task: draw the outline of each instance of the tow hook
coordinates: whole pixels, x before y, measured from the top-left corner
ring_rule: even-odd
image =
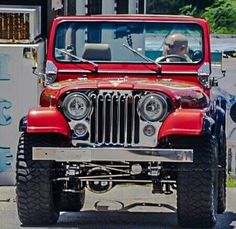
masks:
[[[159,194],[163,193],[163,184],[162,184],[160,179],[158,178],[160,174],[160,172],[162,168],[159,164],[155,166],[151,165],[148,167],[149,171],[148,175],[152,176],[153,189],[152,192],[154,194],[160,193]]]
[[[165,186],[164,190],[164,194],[169,195],[173,193],[173,191],[171,189],[171,184],[167,183],[162,184]]]
[[[153,187],[152,193],[155,194],[163,194],[163,193],[167,195],[169,195],[173,193],[173,191],[171,189],[171,184],[167,183],[160,182],[162,181],[156,177],[152,179]]]
[[[153,188],[152,193],[155,194],[163,194],[163,193],[167,195],[172,194],[173,192],[171,189],[171,184],[166,182],[164,182],[160,179],[161,175],[160,177],[162,166],[159,165],[161,164],[154,165],[150,164],[149,168],[148,166],[149,173],[148,171],[148,175],[152,176],[152,180]]]
[[[160,180],[160,178],[159,180],[156,176],[154,179],[154,176],[152,180],[153,186],[153,188],[152,193],[155,194],[162,194],[164,192],[163,189],[163,185]]]

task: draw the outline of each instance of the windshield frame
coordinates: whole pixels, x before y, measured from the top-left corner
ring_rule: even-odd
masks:
[[[102,23],[110,23],[121,22],[126,23],[124,22],[130,23],[128,22],[143,23],[165,23],[186,24],[192,24],[197,25],[202,35],[201,37],[202,39],[202,57],[200,61],[196,62],[162,62],[157,64],[166,65],[197,65],[201,64],[205,60],[205,56],[206,50],[205,51],[206,46],[203,26],[198,23],[194,21],[184,21],[186,20],[178,21],[174,20],[174,21],[165,20],[161,21],[157,20],[144,20],[146,21],[140,20],[102,20],[98,21],[94,20],[84,20],[80,21],[76,20],[63,20],[59,22],[55,28],[55,30],[53,44],[52,51],[53,49],[53,58],[57,63],[68,64],[84,64],[87,62],[79,61],[80,60],[76,61],[65,60],[61,61],[56,58],[55,53],[56,34],[59,27],[62,23],[68,23],[72,22],[81,23],[79,22],[86,23],[93,23],[97,22]],[[124,60],[118,61],[119,60],[108,61],[95,60],[91,61],[93,62],[100,65],[101,64],[109,64],[107,65],[114,64],[149,64],[149,66],[151,62],[137,61],[122,61]]]

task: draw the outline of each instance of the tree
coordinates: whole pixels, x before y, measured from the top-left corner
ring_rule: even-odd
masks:
[[[152,13],[156,14],[159,13],[178,14],[182,13],[181,9],[182,9],[183,7],[185,12],[187,10],[188,12],[193,11],[191,10],[189,11],[186,9],[190,8],[195,9],[195,13],[197,13],[214,3],[215,0],[206,0],[202,1],[198,0],[168,0],[170,1],[162,0],[147,0],[147,13]]]
[[[212,34],[213,33],[232,33],[230,34],[236,33],[236,1],[234,0],[216,0],[216,1],[211,7],[207,7],[205,11],[202,15],[210,24]]]
[[[181,14],[190,16],[201,17],[205,18],[209,22],[211,29],[211,33],[232,33],[230,34],[236,33],[236,0],[203,0],[205,1],[199,0],[168,0],[170,1],[162,0],[147,0],[147,13],[158,14]]]
[[[181,4],[181,0],[172,0],[168,1],[164,0],[147,0],[147,13],[152,14],[177,14],[178,12],[178,5]]]

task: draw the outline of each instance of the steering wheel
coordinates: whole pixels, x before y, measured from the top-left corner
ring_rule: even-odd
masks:
[[[168,59],[178,59],[180,63],[181,62],[187,62],[186,58],[182,57],[183,56],[172,54],[174,55],[168,55],[158,58],[158,61],[156,62],[163,62],[167,60]]]

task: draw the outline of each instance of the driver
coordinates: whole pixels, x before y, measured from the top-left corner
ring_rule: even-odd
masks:
[[[192,62],[192,61],[189,56],[188,41],[186,37],[183,34],[179,33],[173,33],[167,37],[164,43],[163,50],[163,56],[156,59],[156,62],[164,62],[162,61],[169,62]]]

